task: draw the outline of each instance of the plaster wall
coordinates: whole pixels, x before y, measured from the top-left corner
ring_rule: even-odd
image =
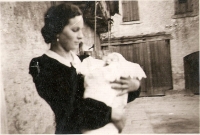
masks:
[[[171,40],[171,56],[172,64],[173,80],[174,88],[175,90],[180,89],[185,89],[184,69],[184,57],[194,52],[199,51],[199,16],[195,16],[197,17],[191,17],[175,19],[174,22],[174,23],[178,25],[171,27],[173,28],[169,28],[172,32],[173,40]]]
[[[159,1],[155,1],[149,0],[151,1],[143,0],[138,1],[139,13],[139,21],[125,22],[122,21],[122,9],[121,0],[119,2],[119,14],[115,14],[112,18],[114,21],[114,23],[112,27],[111,28],[112,36],[114,37],[129,36],[133,36],[145,34],[154,33],[162,31],[165,31],[165,27],[166,25],[170,25],[172,22],[172,20],[170,19],[173,14],[174,11],[172,10],[173,4],[173,2],[169,1],[162,1],[164,0]]]
[[[46,49],[48,49],[48,45],[45,44],[40,32],[43,25],[43,15],[47,8],[50,7],[50,2],[2,2],[1,5],[1,42],[0,40],[1,48],[1,62],[3,82],[5,95],[7,116],[7,126],[9,134],[25,134],[44,133],[48,133],[47,128],[48,126],[51,131],[53,128],[53,114],[50,108],[44,100],[39,97],[35,89],[35,87],[31,77],[28,73],[29,62],[32,58],[43,54]]]
[[[29,63],[32,58],[42,55],[49,47],[44,41],[40,31],[44,24],[43,21],[44,14],[49,7],[51,6],[51,2],[0,2],[0,18],[1,16],[0,25],[0,37],[1,51],[0,55],[1,59],[1,87],[1,94],[4,98],[0,99],[6,103],[1,102],[2,117],[2,121],[5,120],[5,124],[2,124],[2,133],[6,133],[5,129],[10,134],[46,134],[51,133],[52,135],[55,131],[54,115],[52,111],[48,104],[41,98],[39,96],[37,92],[34,84],[31,77],[28,72]],[[90,28],[86,26],[83,32],[86,38],[83,42],[89,47],[94,43],[94,32]]]
[[[148,0],[150,1],[144,0],[139,0],[138,2],[139,12],[139,16],[140,20],[131,22],[122,22],[122,9],[121,0],[119,0],[119,14],[115,14],[112,18],[114,22],[111,29],[111,37],[135,36],[139,35],[143,35],[161,32],[165,32],[172,35],[172,39],[170,40],[171,54],[172,73],[173,79],[173,90],[183,90],[185,87],[184,72],[183,61],[183,57],[191,53],[199,50],[199,29],[198,2],[197,0],[193,0],[194,11],[198,15],[191,17],[177,18],[173,19],[174,13],[175,13],[174,6],[174,0]],[[102,34],[103,38],[107,37],[107,34]]]

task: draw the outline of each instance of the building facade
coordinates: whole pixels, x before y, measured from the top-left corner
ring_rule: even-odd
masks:
[[[108,45],[111,50],[117,51],[123,54],[128,60],[139,63],[143,68],[146,72],[148,77],[144,83],[143,89],[144,95],[164,95],[166,90],[185,90],[184,57],[192,53],[199,51],[199,4],[198,0],[152,0],[148,1],[144,0],[128,1],[119,0],[119,14],[112,15],[113,22],[110,33],[105,33],[101,35],[102,43],[102,48],[108,48]]]
[[[94,26],[94,1],[90,3],[93,5],[91,20],[91,23],[85,24],[84,37],[85,51],[95,43],[94,38],[96,35],[96,40],[97,50],[106,49],[106,46],[113,45],[111,48],[122,53],[129,60],[138,62],[146,71],[150,76],[147,78],[161,77],[153,80],[151,79],[143,85],[152,88],[150,91],[143,91],[145,95],[163,94],[163,87],[157,91],[153,89],[160,87],[155,85],[160,80],[165,80],[164,76],[168,76],[167,81],[160,81],[161,86],[166,86],[166,89],[181,90],[185,89],[184,68],[183,58],[188,55],[199,50],[199,21],[198,0],[179,0],[178,2],[170,0],[153,0],[123,1],[119,0],[117,5],[111,1],[101,1],[101,6],[98,7],[97,14],[98,17],[97,22],[97,28],[99,32],[95,33]],[[44,100],[39,97],[31,77],[28,73],[29,62],[34,57],[42,55],[49,47],[44,41],[40,32],[44,24],[43,20],[44,14],[49,7],[54,3],[46,1],[47,2],[0,2],[0,15],[1,19],[0,24],[1,32],[0,30],[1,58],[1,91],[1,104],[2,118],[7,118],[2,120],[6,120],[5,125],[1,125],[1,129],[8,130],[1,133],[18,134],[43,134],[54,133],[54,117],[50,107]],[[111,27],[111,31],[102,35],[100,39],[99,35],[103,32],[106,32],[109,28],[107,21],[110,17],[112,14],[113,23]],[[120,14],[113,14],[118,11]],[[109,41],[107,37],[111,37]],[[163,69],[166,72],[162,73]],[[159,52],[158,56],[156,52]]]

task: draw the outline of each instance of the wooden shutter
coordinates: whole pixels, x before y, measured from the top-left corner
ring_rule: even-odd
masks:
[[[123,21],[126,22],[128,21],[128,13],[129,15],[127,8],[127,1],[122,1],[122,8],[123,12],[122,10],[123,14]]]
[[[175,14],[181,14],[189,12],[192,12],[193,10],[193,0],[175,0]]]
[[[129,8],[131,12],[130,15],[131,21],[135,21],[139,20],[139,16],[138,7],[138,1],[129,1],[129,5],[130,7]],[[131,9],[132,9],[132,10],[131,11]]]
[[[187,12],[192,12],[193,10],[193,0],[187,0]]]
[[[123,18],[123,22],[136,21],[140,20],[139,19],[139,14],[138,5],[138,1],[122,1]]]

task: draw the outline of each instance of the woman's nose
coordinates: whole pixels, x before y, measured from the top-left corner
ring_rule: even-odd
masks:
[[[82,39],[83,37],[83,33],[81,29],[78,34],[78,39]]]

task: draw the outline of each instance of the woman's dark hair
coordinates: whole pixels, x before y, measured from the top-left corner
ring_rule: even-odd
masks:
[[[41,30],[42,35],[46,43],[51,43],[56,40],[56,35],[60,33],[69,22],[69,19],[74,18],[76,16],[82,15],[82,13],[78,6],[72,4],[64,3],[57,6],[52,6],[52,7],[48,9],[47,14],[46,12],[44,20],[45,24],[44,26]]]

